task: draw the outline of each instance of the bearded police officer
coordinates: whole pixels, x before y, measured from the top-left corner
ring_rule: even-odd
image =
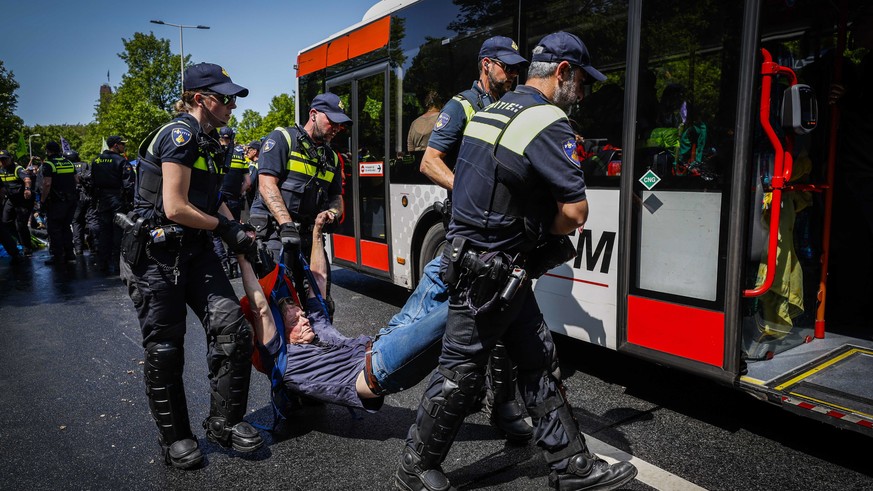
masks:
[[[271,132],[261,146],[258,164],[258,193],[252,205],[250,219],[275,260],[280,262],[280,251],[284,250],[297,284],[302,285],[304,281],[302,268],[293,261],[300,250],[309,260],[312,230],[315,218],[321,211],[329,211],[328,224],[337,223],[343,211],[342,184],[342,169],[338,155],[328,146],[334,136],[352,121],[344,112],[339,96],[330,92],[317,95],[312,101],[305,126],[281,127]],[[328,269],[327,292],[322,292],[332,316],[333,304],[330,298],[330,274]]]
[[[243,316],[236,293],[223,271],[207,231],[222,238],[234,254],[254,251],[254,231],[236,221],[219,198],[225,151],[219,143],[216,129],[227,124],[237,97],[245,97],[250,91],[234,83],[222,67],[207,62],[187,67],[184,76],[184,93],[175,107],[181,114],[146,137],[140,147],[134,210],[122,221],[124,226],[122,274],[139,317],[145,352],[145,383],[151,411],[160,432],[160,442],[165,462],[177,468],[188,469],[202,465],[203,457],[190,427],[186,397],[183,386],[184,340],[188,306],[197,315],[206,330],[207,360],[211,389],[211,405],[208,417],[203,423],[208,440],[241,452],[253,452],[264,443],[257,430],[243,420],[248,400],[252,343],[250,326]]]
[[[534,50],[527,83],[475,115],[467,127],[457,161],[452,218],[447,236],[451,243],[443,257],[443,278],[449,287],[450,307],[439,366],[422,398],[415,424],[410,429],[395,482],[402,489],[449,490],[450,484],[440,467],[464,418],[482,385],[489,351],[501,337],[517,365],[520,390],[535,426],[534,438],[551,469],[550,484],[560,490],[613,489],[633,479],[637,470],[627,461],[611,465],[589,452],[556,374],[558,366],[554,344],[535,299],[528,276],[541,275],[546,267],[565,260],[566,235],[585,223],[588,212],[583,174],[575,154],[575,138],[564,110],[581,98],[583,83],[587,76],[601,81],[606,78],[591,66],[587,49],[577,36],[561,32],[544,37]],[[551,254],[536,249],[556,243],[556,257]]]
[[[49,246],[52,257],[44,263],[48,265],[56,265],[66,261],[75,262],[74,250],[71,225],[78,201],[78,193],[77,186],[78,180],[74,164],[62,156],[60,145],[54,141],[49,141],[45,147],[47,157],[41,168],[42,176],[42,182],[41,203],[44,207],[46,218],[46,227],[49,239]]]
[[[106,143],[108,148],[95,158],[91,166],[91,181],[93,197],[96,201],[99,225],[96,241],[98,255],[97,264],[100,271],[114,274],[118,273],[121,236],[121,229],[115,226],[113,222],[115,214],[124,210],[125,206],[125,194],[129,195],[134,183],[134,177],[131,165],[123,155],[127,141],[117,135],[107,137]]]

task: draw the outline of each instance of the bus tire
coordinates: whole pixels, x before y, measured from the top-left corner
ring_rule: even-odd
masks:
[[[421,252],[419,256],[418,273],[418,279],[422,278],[425,266],[433,259],[441,255],[446,242],[446,232],[442,222],[437,222],[430,227],[424,237],[422,243]]]

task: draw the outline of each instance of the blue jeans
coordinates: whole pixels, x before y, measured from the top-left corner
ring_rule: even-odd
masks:
[[[440,257],[430,262],[425,268],[423,277],[403,308],[389,322],[388,326],[380,330],[373,342],[372,351],[372,364],[373,372],[382,389],[392,393],[404,390],[415,385],[426,377],[437,365],[445,330],[448,311],[448,289],[439,276]]]

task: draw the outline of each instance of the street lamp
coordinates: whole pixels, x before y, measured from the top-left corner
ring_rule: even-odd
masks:
[[[193,26],[191,25],[183,25],[170,23],[159,20],[151,20],[150,22],[154,24],[165,25],[179,28],[180,34],[180,62],[181,67],[180,71],[181,75],[181,92],[184,92],[184,64],[183,33],[183,29],[187,28],[198,29],[210,29],[210,26],[200,25]]]
[[[42,136],[39,134],[32,134],[28,136],[29,155],[32,160],[33,155],[32,152],[32,138]]]

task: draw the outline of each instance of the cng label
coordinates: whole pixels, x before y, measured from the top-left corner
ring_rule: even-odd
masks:
[[[650,169],[638,180],[647,190],[651,190],[661,179]]]

